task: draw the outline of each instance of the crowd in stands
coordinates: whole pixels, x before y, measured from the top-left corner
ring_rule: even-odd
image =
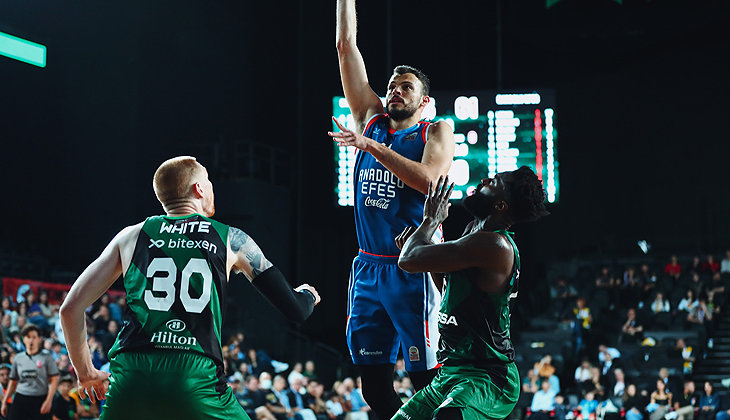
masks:
[[[272,359],[266,351],[249,346],[243,333],[239,332],[231,336],[222,348],[227,381],[238,401],[253,420],[377,420],[362,396],[359,378],[347,378],[325,385],[319,378],[313,361],[287,363]],[[52,411],[68,414],[70,409],[77,413],[78,417],[58,416],[59,419],[73,418],[86,419],[98,418],[102,409],[102,403],[91,403],[88,398],[80,396],[76,389],[76,378],[65,347],[65,341],[58,316],[59,304],[50,304],[46,291],[39,290],[37,301],[33,290],[24,289],[16,296],[2,296],[2,329],[0,333],[0,385],[4,394],[9,385],[11,366],[16,355],[26,350],[22,337],[23,328],[31,324],[39,327],[43,338],[43,351],[51,354],[61,375]],[[106,294],[86,311],[89,350],[95,367],[108,372],[107,354],[119,332],[126,300],[123,296],[115,300]],[[394,373],[393,385],[405,402],[414,392],[401,358]]]
[[[720,263],[712,256],[694,258],[684,265],[674,256],[660,268],[646,264],[614,270],[610,267],[600,267],[595,278],[587,284],[559,277],[551,287],[548,316],[571,332],[572,344],[568,352],[547,348],[527,366],[521,364],[523,400],[528,400],[526,414],[534,420],[602,419],[606,416],[631,420],[730,420],[730,399],[715,391],[710,383],[695,383],[692,379],[693,368],[706,347],[711,347],[717,321],[725,311],[730,290],[730,253],[729,249]],[[238,400],[253,420],[376,420],[362,396],[359,378],[344,378],[328,384],[319,378],[313,361],[276,361],[263,349],[252,347],[241,332],[224,341],[223,353],[227,380]],[[58,317],[59,303],[51,304],[47,291],[25,288],[15,296],[2,296],[0,340],[0,384],[4,393],[7,388],[10,368],[15,355],[25,350],[21,332],[29,323],[38,326],[43,334],[43,347],[55,360],[61,377],[54,407],[73,406],[80,418],[98,418],[102,406],[79,396],[73,371],[65,347],[65,341]],[[94,366],[103,370],[108,368],[107,354],[120,328],[126,303],[124,296],[114,298],[106,294],[87,310],[88,343]],[[394,371],[393,386],[404,401],[413,396],[414,390],[400,358]],[[647,331],[681,331],[672,341],[653,339]],[[636,349],[652,349],[650,361],[647,351]]]
[[[527,416],[534,420],[546,420],[622,418],[629,420],[730,420],[730,396],[725,395],[725,389],[717,393],[710,382],[697,383],[693,382],[693,368],[707,348],[713,348],[713,340],[719,320],[725,312],[730,292],[730,249],[719,264],[711,254],[702,259],[698,255],[684,265],[673,255],[665,265],[654,267],[649,263],[613,270],[608,266],[600,267],[594,280],[589,282],[558,277],[551,287],[548,318],[572,332],[571,347],[567,352],[540,342],[533,346],[551,351],[525,358],[521,366],[523,401]],[[656,339],[657,331],[671,333],[671,338]],[[553,356],[560,357],[559,369],[552,365]],[[522,336],[529,340],[530,335],[527,331]]]

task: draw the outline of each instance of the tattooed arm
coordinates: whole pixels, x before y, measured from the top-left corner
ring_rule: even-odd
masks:
[[[295,322],[302,322],[307,319],[320,299],[316,289],[308,284],[304,284],[293,290],[281,273],[272,263],[267,260],[258,246],[247,234],[239,229],[231,227],[229,231],[229,246],[232,263],[232,269],[237,272],[243,272],[255,288],[278,310],[289,320]]]
[[[233,270],[238,273],[243,273],[250,282],[260,274],[274,265],[266,259],[266,258],[261,250],[251,237],[241,230],[234,227],[230,227],[229,234],[229,245],[231,250],[234,255],[233,264]]]

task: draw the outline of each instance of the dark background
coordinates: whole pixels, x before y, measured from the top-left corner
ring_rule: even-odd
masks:
[[[246,230],[294,285],[307,282],[317,287],[324,299],[309,322],[289,330],[344,352],[345,303],[349,265],[357,250],[351,209],[335,206],[332,143],[328,136],[332,96],[342,95],[335,46],[335,2],[160,1],[88,2],[24,0],[0,1],[0,31],[41,43],[49,49],[46,69],[0,57],[0,178],[2,182],[1,258],[28,259],[38,272],[36,279],[71,283],[121,228],[161,211],[151,188],[152,173],[163,160],[181,154],[194,154],[210,171],[216,190],[218,219]],[[523,261],[523,290],[528,295],[543,288],[553,262],[605,258],[667,258],[669,254],[722,253],[730,244],[727,125],[729,56],[728,1],[563,0],[548,10],[542,1],[515,0],[501,2],[501,87],[505,90],[555,89],[561,202],[548,206],[553,215],[537,223],[516,228]],[[373,0],[359,3],[359,42],[375,92],[383,95],[392,66],[405,63],[421,68],[430,76],[433,90],[498,89],[497,6],[496,0],[400,1]],[[254,294],[241,276],[231,291],[229,325],[278,325],[284,322]],[[459,235],[468,216],[456,205],[445,227],[447,238]],[[653,244],[649,255],[644,257],[636,244],[642,238]],[[263,342],[265,333],[251,326],[249,334]]]

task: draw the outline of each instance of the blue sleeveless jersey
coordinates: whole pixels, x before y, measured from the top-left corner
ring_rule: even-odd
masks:
[[[384,256],[397,256],[400,252],[393,239],[407,226],[418,226],[422,220],[425,195],[405,184],[379,162],[371,154],[358,151],[354,170],[355,186],[355,217],[357,236],[360,249],[367,253]],[[379,114],[371,118],[366,125],[363,135],[386,145],[398,154],[414,161],[421,162],[430,122],[421,122],[405,130],[397,131],[390,129],[388,115]]]

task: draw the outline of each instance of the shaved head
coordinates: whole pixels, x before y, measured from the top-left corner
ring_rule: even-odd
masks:
[[[202,183],[209,184],[206,170],[194,157],[186,156],[179,156],[170,159],[162,163],[155,172],[153,179],[153,188],[158,199],[165,209],[168,210],[195,198],[195,186]],[[209,201],[212,206],[212,187],[211,185]],[[212,210],[209,215],[214,214]]]

